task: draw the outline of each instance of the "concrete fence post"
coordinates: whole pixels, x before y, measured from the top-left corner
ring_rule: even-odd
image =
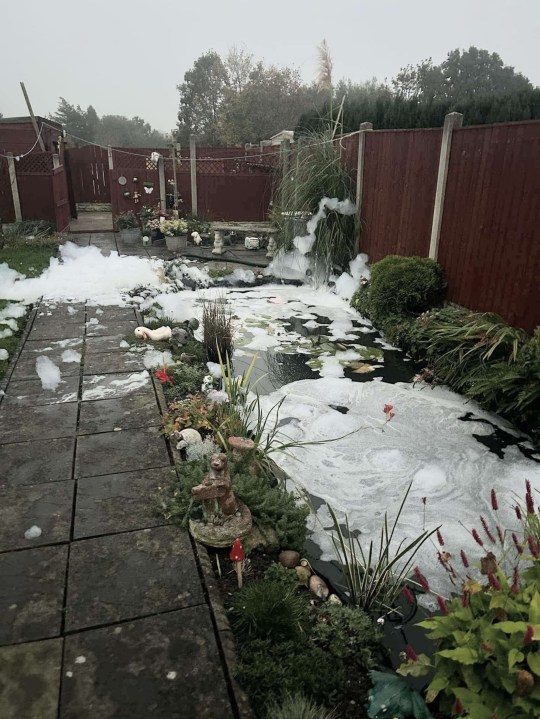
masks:
[[[191,187],[191,209],[192,215],[196,216],[198,213],[197,183],[196,145],[196,139],[194,134],[190,134],[190,165]]]
[[[13,201],[15,216],[16,221],[22,221],[22,216],[21,207],[19,194],[16,173],[15,162],[12,153],[8,152],[7,154],[10,182]]]
[[[357,164],[356,200],[356,207],[359,220],[361,219],[361,214],[363,190],[364,164],[365,162],[365,150],[366,132],[374,130],[371,122],[364,122],[360,124],[359,131],[358,155]]]
[[[461,113],[453,112],[445,115],[439,160],[436,191],[434,205],[429,254],[429,258],[436,261],[438,257],[439,244],[445,198],[445,194],[452,140],[453,130],[462,127],[463,116]]]

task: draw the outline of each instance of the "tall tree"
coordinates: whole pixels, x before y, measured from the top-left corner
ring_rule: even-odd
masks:
[[[255,66],[254,56],[244,49],[234,46],[229,49],[224,63],[228,76],[228,80],[229,88],[239,93],[246,85]]]
[[[51,115],[51,119],[63,125],[67,132],[76,138],[92,142],[95,138],[96,127],[95,120],[96,115],[95,110],[90,106],[86,112],[79,105],[75,106],[67,102],[66,98],[60,97],[59,103],[55,114]]]
[[[141,118],[137,117],[130,119],[124,116],[116,115],[104,115],[101,119],[97,135],[97,142],[102,145],[110,145],[118,147],[162,147],[166,145],[166,137],[161,133],[152,129],[150,125]]]
[[[199,141],[204,144],[213,145],[219,144],[218,116],[225,90],[229,83],[227,71],[219,55],[213,51],[209,51],[198,58],[191,69],[184,74],[184,81],[178,88],[180,95],[180,107],[178,115],[178,123],[180,142],[188,144],[190,133],[195,133]]]

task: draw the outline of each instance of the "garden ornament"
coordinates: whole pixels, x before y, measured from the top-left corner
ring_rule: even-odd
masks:
[[[197,231],[191,232],[191,236],[195,245],[198,246],[202,244],[202,239],[200,235]]]
[[[187,428],[179,432],[174,433],[179,441],[176,446],[177,450],[186,449],[190,445],[196,444],[200,444],[203,442],[201,434],[198,431],[191,428]]]
[[[210,458],[209,471],[200,484],[193,487],[191,492],[193,500],[202,502],[203,520],[197,520],[191,519],[189,524],[190,530],[195,539],[210,546],[223,547],[231,546],[235,539],[243,538],[252,528],[251,511],[235,497],[228,467],[227,455],[223,453],[213,453]]]
[[[212,254],[221,255],[224,251],[224,235],[223,231],[216,230],[215,233],[214,243],[214,247],[212,250]]]
[[[145,341],[149,340],[156,341],[161,341],[166,340],[171,338],[172,332],[171,328],[167,326],[160,327],[154,330],[147,328],[143,326],[140,326],[135,329],[134,333],[136,337]]]
[[[244,551],[240,539],[236,538],[234,541],[230,554],[230,560],[234,563],[237,576],[238,588],[242,588],[243,581],[242,576],[242,568],[244,557]]]
[[[177,348],[182,347],[188,341],[189,337],[187,330],[179,327],[176,327],[172,329],[170,337],[171,344]]]

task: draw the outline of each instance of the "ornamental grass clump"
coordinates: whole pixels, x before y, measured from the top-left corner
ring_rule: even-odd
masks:
[[[227,301],[224,296],[219,296],[213,299],[204,299],[202,302],[202,313],[203,341],[208,361],[217,363],[222,358],[232,357],[234,346],[234,336],[235,330],[234,326],[232,306]]]
[[[413,650],[398,671],[404,675],[420,676],[434,671],[434,676],[427,689],[427,701],[431,702],[439,697],[441,707],[447,714],[492,719],[530,719],[540,716],[540,525],[539,510],[531,484],[526,482],[525,502],[516,504],[514,508],[520,527],[514,531],[506,530],[499,519],[499,505],[495,490],[491,492],[491,505],[495,519],[494,525],[481,516],[479,525],[470,532],[483,553],[477,562],[460,550],[462,569],[452,562],[452,555],[439,549],[439,558],[454,584],[460,587],[460,595],[449,600],[437,595],[440,613],[419,624],[435,642],[437,648],[432,661],[424,654],[417,655]],[[471,568],[479,569],[481,580],[476,579]]]

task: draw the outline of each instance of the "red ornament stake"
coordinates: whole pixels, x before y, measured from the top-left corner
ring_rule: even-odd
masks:
[[[230,554],[230,560],[234,562],[237,576],[238,583],[238,587],[242,588],[243,581],[242,574],[242,563],[244,559],[244,553],[243,548],[241,542],[239,538],[234,540],[234,542]]]

